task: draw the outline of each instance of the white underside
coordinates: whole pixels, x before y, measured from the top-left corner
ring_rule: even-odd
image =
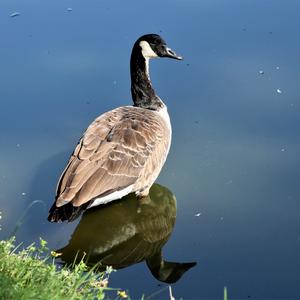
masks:
[[[133,185],[131,185],[123,189],[112,193],[106,196],[100,197],[95,199],[89,208],[97,206],[103,204],[105,204],[112,201],[117,200],[127,195],[132,192]]]

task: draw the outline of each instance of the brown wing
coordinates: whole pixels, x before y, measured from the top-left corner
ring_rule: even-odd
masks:
[[[75,206],[79,206],[96,197],[100,196],[104,196],[127,187],[134,184],[142,173],[144,172],[143,168],[156,149],[166,148],[163,141],[163,137],[167,130],[166,125],[162,119],[154,112],[134,107],[121,107],[106,113],[99,117],[90,125],[80,141],[70,159],[68,164],[61,177],[57,187],[56,206],[59,207],[70,202]]]

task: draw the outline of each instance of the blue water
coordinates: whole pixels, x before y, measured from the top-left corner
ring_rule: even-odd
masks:
[[[129,69],[129,57],[133,43],[140,35],[152,32],[161,34],[171,48],[186,58],[181,62],[164,59],[153,61],[150,67],[152,81],[157,93],[168,105],[173,128],[173,142],[167,162],[157,181],[171,191],[177,198],[177,217],[174,230],[164,249],[164,254],[169,261],[197,261],[197,266],[189,270],[172,288],[175,299],[209,299],[222,297],[223,287],[228,286],[229,299],[300,299],[300,196],[300,90],[299,86],[300,70],[299,60],[300,46],[300,2],[291,0],[197,1],[67,1],[23,1],[1,0],[0,7],[0,164],[1,238],[7,237],[13,232],[19,219],[25,215],[17,232],[17,240],[29,244],[41,236],[49,241],[50,248],[54,249],[65,246],[78,222],[70,224],[51,224],[46,221],[47,211],[54,198],[56,182],[81,134],[92,120],[101,113],[118,106],[131,103]],[[153,299],[165,299],[169,296],[165,286],[154,279],[145,264],[140,263],[112,274],[110,285],[130,290],[132,298],[139,298],[143,293],[147,296],[160,291]],[[20,12],[19,17],[9,17],[13,12]]]

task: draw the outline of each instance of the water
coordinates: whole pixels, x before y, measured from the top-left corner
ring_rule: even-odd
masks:
[[[67,246],[62,249],[56,250],[60,255],[62,263],[70,264],[84,260],[87,265],[94,266],[98,266],[100,270],[105,271],[107,267],[111,266],[116,270],[130,266],[137,263],[145,261],[150,271],[157,280],[168,283],[174,283],[178,281],[185,272],[197,264],[194,262],[183,263],[177,262],[168,262],[164,257],[163,250],[164,246],[169,239],[172,233],[176,219],[176,197],[166,188],[155,183],[150,190],[149,196],[137,201],[136,197],[133,193],[127,196],[121,201],[117,201],[96,209],[89,209],[83,215]],[[101,266],[97,265],[101,261]]]
[[[0,5],[0,97],[1,101],[0,120],[0,189],[2,238],[13,232],[18,220],[25,214],[17,234],[18,240],[28,244],[41,236],[48,240],[51,248],[56,249],[66,246],[78,223],[64,224],[49,224],[46,220],[48,209],[53,200],[56,182],[81,134],[92,120],[104,111],[130,103],[129,57],[133,43],[141,34],[152,32],[161,34],[174,50],[185,57],[185,61],[159,60],[151,62],[150,70],[154,88],[169,107],[173,128],[173,141],[170,154],[157,182],[168,189],[177,198],[177,215],[174,229],[163,249],[163,255],[170,262],[197,262],[196,266],[187,271],[172,287],[175,298],[194,299],[221,298],[224,286],[228,287],[229,298],[273,299],[286,298],[300,298],[300,226],[299,209],[300,181],[299,134],[300,122],[299,55],[300,3],[296,1],[215,1],[171,1],[157,2],[91,1],[87,4],[79,1],[3,1]],[[161,290],[154,298],[165,299],[169,296],[164,284],[154,278],[144,262],[132,265],[113,274],[110,285],[129,289],[133,298],[139,298],[144,292],[147,296]],[[37,202],[24,212],[33,200],[42,200]],[[9,17],[13,12],[20,12],[19,16]]]

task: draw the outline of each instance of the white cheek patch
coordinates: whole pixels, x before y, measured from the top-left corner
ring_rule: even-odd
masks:
[[[149,44],[149,43],[145,41],[141,41],[139,44],[139,45],[142,49],[142,55],[146,58],[155,58],[159,56],[153,51],[153,50]]]

